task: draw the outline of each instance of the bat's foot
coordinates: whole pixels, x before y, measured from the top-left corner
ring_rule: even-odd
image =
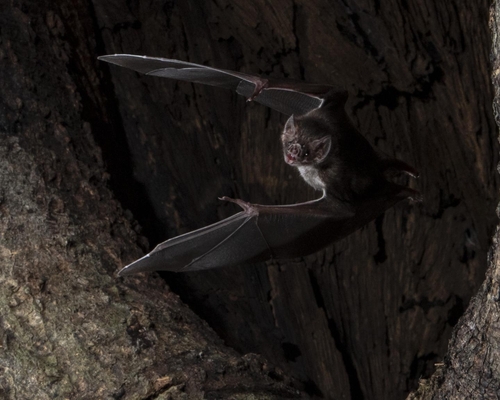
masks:
[[[409,169],[400,170],[404,173],[405,173],[410,176],[416,179],[418,179],[420,177],[420,173],[416,170],[411,167],[407,168]]]
[[[419,178],[420,174],[419,173],[416,169],[402,161],[397,159],[390,159],[388,160],[383,160],[382,162],[384,171],[389,170],[395,170],[395,171],[404,173],[414,178]]]
[[[421,202],[423,201],[423,197],[421,193],[413,189],[409,188],[405,188],[403,192],[402,193],[405,197],[409,199],[413,202]]]
[[[251,96],[247,99],[247,102],[250,102],[254,100],[257,96],[259,96],[262,91],[268,87],[268,83],[269,83],[267,79],[261,79],[255,83],[255,87],[254,91]]]

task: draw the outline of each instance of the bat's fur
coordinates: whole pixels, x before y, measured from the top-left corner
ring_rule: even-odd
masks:
[[[305,181],[317,190],[323,190],[326,195],[350,203],[367,198],[387,183],[385,173],[389,167],[415,176],[417,171],[400,160],[384,160],[375,152],[369,143],[355,128],[344,110],[346,93],[338,92],[331,92],[325,96],[325,101],[321,108],[313,110],[303,116],[291,116],[287,122],[281,137],[285,161],[298,169]],[[418,193],[414,192],[413,197],[418,198]]]

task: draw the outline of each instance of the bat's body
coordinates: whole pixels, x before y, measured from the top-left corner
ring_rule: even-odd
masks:
[[[317,190],[323,190],[329,198],[334,198],[348,204],[368,199],[375,193],[381,190],[389,183],[384,176],[387,169],[396,168],[415,177],[419,175],[413,168],[398,160],[389,160],[383,159],[376,153],[368,142],[357,130],[353,125],[344,110],[344,105],[348,95],[344,92],[334,92],[330,91],[324,97],[324,102],[321,107],[313,110],[302,116],[291,116],[287,122],[281,137],[285,162],[292,166],[297,167],[304,180]],[[410,189],[405,188],[406,193],[410,194]],[[413,196],[418,197],[418,193],[414,192]]]
[[[420,201],[420,194],[414,190],[387,181],[384,174],[389,168],[417,177],[418,172],[402,161],[382,159],[352,124],[344,110],[347,94],[328,85],[317,85],[300,82],[268,80],[252,75],[212,68],[181,61],[128,55],[100,56],[101,60],[127,67],[146,74],[230,88],[247,97],[291,116],[287,122],[281,137],[285,162],[296,168],[307,183],[324,194],[320,199],[304,203],[284,206],[267,206],[247,203],[241,200],[222,198],[239,204],[243,211],[215,224],[171,239],[158,245],[152,252],[121,270],[119,275],[154,270],[191,271],[278,259],[285,259],[308,255],[355,231],[401,200],[407,198]]]

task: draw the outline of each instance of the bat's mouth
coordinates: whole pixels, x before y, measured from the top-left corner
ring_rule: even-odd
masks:
[[[285,162],[290,165],[296,164],[297,160],[295,156],[288,153],[285,156]]]
[[[288,164],[292,165],[297,163],[299,158],[301,158],[302,152],[302,146],[298,143],[291,143],[293,144],[289,144],[285,152],[285,162]]]

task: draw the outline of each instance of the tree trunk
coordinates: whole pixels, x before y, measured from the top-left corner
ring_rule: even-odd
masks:
[[[497,226],[493,239],[493,244],[490,250],[486,275],[486,279],[481,286],[478,293],[472,300],[467,310],[455,328],[452,335],[444,362],[439,365],[436,371],[430,379],[421,380],[418,390],[409,396],[408,400],[430,400],[445,399],[449,400],[470,399],[496,399],[500,398],[500,271],[500,226]],[[491,52],[492,68],[492,78],[495,94],[493,106],[496,122],[500,127],[499,111],[500,107],[500,79],[499,75],[500,67],[500,3],[495,0],[490,8],[490,27],[493,40]]]
[[[148,248],[140,232],[153,244],[231,215],[237,209],[216,199],[224,195],[264,204],[293,203],[318,196],[282,160],[278,136],[285,117],[224,90],[145,76],[96,62],[97,54],[125,53],[170,57],[228,69],[344,85],[351,93],[347,109],[359,129],[378,151],[415,165],[422,178],[411,185],[424,193],[424,204],[401,203],[358,232],[312,256],[299,260],[185,274],[164,274],[167,284],[233,348],[242,353],[259,353],[299,380],[309,395],[331,399],[400,399],[416,387],[418,378],[429,375],[444,356],[452,328],[483,281],[488,247],[495,224],[495,205],[498,186],[496,129],[490,107],[493,95],[489,79],[488,2],[444,1],[294,0],[237,0],[140,2],[111,0],[91,2],[15,2],[0,13],[0,93],[2,101],[0,129],[11,138],[2,140],[0,253],[2,257],[1,279],[2,385],[9,398],[68,397],[75,393],[144,398],[172,391],[179,398],[211,393],[214,398],[236,398],[232,393],[264,393],[277,397],[298,396],[293,382],[255,357],[242,358],[227,348],[153,274],[118,280],[111,274]]]
[[[94,19],[85,3],[72,0],[55,6],[50,2],[3,6],[0,15],[1,36],[0,51],[0,252],[0,399],[278,399],[303,397],[291,380],[258,356],[249,354],[243,357],[223,345],[222,340],[198,317],[183,304],[158,276],[152,275],[121,281],[113,275],[124,261],[140,256],[138,228],[129,211],[124,212],[108,188],[105,161],[92,136],[113,135],[113,106],[107,103],[97,68]]]

